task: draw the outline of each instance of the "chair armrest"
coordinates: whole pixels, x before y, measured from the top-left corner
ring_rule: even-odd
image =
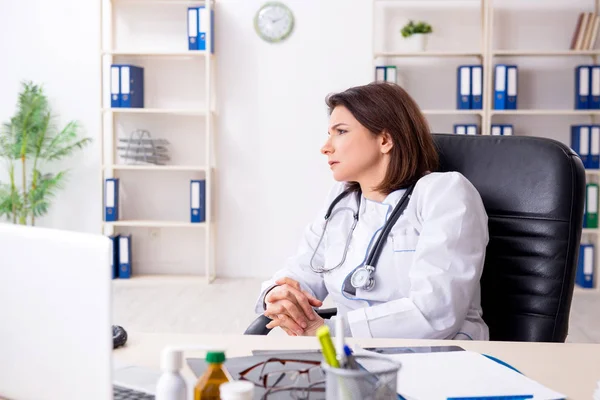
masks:
[[[271,320],[267,317],[263,315],[260,315],[250,324],[244,333],[244,335],[266,335],[272,330],[265,327]],[[324,319],[329,319],[333,316],[335,316],[337,312],[337,308],[330,308],[326,309],[320,309],[316,310],[317,314]]]
[[[330,319],[337,314],[337,308],[328,308],[326,309],[320,309],[316,310],[318,315],[322,317],[324,319]]]
[[[265,326],[270,322],[269,318],[263,315],[260,315],[250,324],[244,333],[244,335],[266,335],[272,330]]]

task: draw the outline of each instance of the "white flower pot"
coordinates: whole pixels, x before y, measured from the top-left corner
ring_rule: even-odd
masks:
[[[427,46],[428,34],[414,34],[405,39],[406,49],[407,52],[420,52],[425,51]]]

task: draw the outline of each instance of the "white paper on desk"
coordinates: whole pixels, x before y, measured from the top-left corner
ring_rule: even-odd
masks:
[[[465,351],[430,353],[414,353],[391,355],[382,355],[357,348],[354,355],[367,354],[386,357],[401,363],[401,367],[398,374],[397,389],[399,394],[411,400],[434,399],[445,400],[449,397],[505,396],[514,395],[533,395],[536,400],[552,400],[565,399],[566,396],[551,390],[531,379],[476,352]],[[361,359],[361,363],[367,370],[371,361],[367,362]]]

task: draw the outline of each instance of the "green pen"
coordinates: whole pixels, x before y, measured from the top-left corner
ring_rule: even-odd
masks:
[[[322,347],[322,351],[326,362],[331,366],[335,368],[340,368],[338,361],[336,357],[336,353],[330,334],[329,328],[326,324],[317,329],[316,335],[320,342]]]

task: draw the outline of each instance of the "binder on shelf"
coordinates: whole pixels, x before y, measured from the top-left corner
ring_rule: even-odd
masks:
[[[589,127],[590,133],[590,149],[589,162],[588,168],[593,169],[600,169],[600,125],[592,125]]]
[[[589,107],[592,109],[600,109],[600,66],[591,66],[590,88]]]
[[[471,70],[470,66],[459,66],[457,69],[457,109],[471,109],[471,100],[472,96],[471,87]]]
[[[454,127],[454,134],[466,135],[466,125],[459,124],[455,124]]]
[[[470,125],[466,125],[466,134],[469,135],[477,135],[477,125],[473,124],[468,124]]]
[[[507,66],[504,64],[495,64],[494,90],[494,109],[498,110],[502,110],[506,109],[506,85]]]
[[[491,135],[498,136],[509,136],[513,135],[513,125],[511,124],[492,124],[491,127]]]
[[[573,34],[570,46],[571,51],[572,50],[577,50],[578,48],[578,44],[580,44],[582,39],[581,38],[583,35],[583,31],[582,27],[584,19],[584,17],[587,18],[586,14],[582,12],[582,13],[579,14],[576,25],[575,30]]]
[[[571,128],[571,147],[579,156],[585,168],[589,168],[590,164],[590,142],[589,125],[572,125]]]
[[[472,98],[471,109],[482,109],[483,107],[482,97],[483,89],[483,67],[479,65],[471,66],[471,86]]]
[[[119,270],[119,242],[120,234],[110,235],[109,238],[111,241],[111,263],[112,279],[118,278]]]
[[[198,35],[199,31],[198,26],[198,7],[189,7],[188,10],[187,22],[188,34],[188,50],[198,50]]]
[[[376,66],[375,69],[375,81],[378,82],[382,82],[386,80],[386,66]]]
[[[105,209],[105,222],[111,222],[118,221],[119,217],[119,178],[107,178],[105,181],[105,189],[104,193],[105,197],[104,201]]]
[[[581,244],[580,246],[577,266],[576,277],[576,284],[583,288],[594,288],[594,274],[595,254],[595,250],[594,245],[590,244]]]
[[[120,66],[120,82],[121,84],[120,107],[129,108],[144,108],[144,70],[142,67],[126,64],[124,64]]]
[[[594,27],[595,13],[589,11],[586,27],[584,34],[581,50],[586,50],[590,49],[591,40]]]
[[[586,65],[581,65],[576,67],[575,72],[575,109],[589,109],[590,105],[589,93],[590,91],[590,67]]]
[[[593,13],[587,12],[583,14],[582,22],[579,30],[575,49],[578,50],[585,50],[584,44],[585,40],[585,37],[588,27],[590,24]]]
[[[600,16],[596,15],[594,18],[594,25],[592,28],[592,37],[590,40],[589,47],[588,45],[588,50],[592,50],[596,48],[596,41],[598,38],[598,29],[600,26]]]
[[[122,279],[127,279],[131,277],[132,273],[131,235],[121,235],[119,238],[119,270],[118,277]]]
[[[191,180],[190,191],[190,198],[191,220],[192,223],[198,223],[205,222],[206,218],[205,201],[205,180]]]
[[[397,83],[397,70],[396,66],[386,66],[385,69],[385,80],[386,82]]]
[[[116,108],[121,106],[120,99],[120,67],[117,65],[111,65],[110,81],[111,93],[111,107]]]
[[[375,66],[375,82],[388,82],[397,83],[397,70],[396,66],[388,65],[384,66]]]
[[[587,183],[586,186],[585,214],[584,225],[585,228],[598,228],[598,205],[599,188],[598,184],[594,183]]]
[[[517,66],[511,65],[506,67],[506,75],[507,79],[506,90],[506,109],[510,109],[512,110],[517,109],[518,85],[517,70],[518,72]]]
[[[197,39],[198,46],[198,50],[207,50],[206,35],[210,27],[211,43],[211,54],[213,54],[215,49],[214,44],[214,9],[211,9],[211,17],[209,22],[207,6],[198,6],[198,41]]]

